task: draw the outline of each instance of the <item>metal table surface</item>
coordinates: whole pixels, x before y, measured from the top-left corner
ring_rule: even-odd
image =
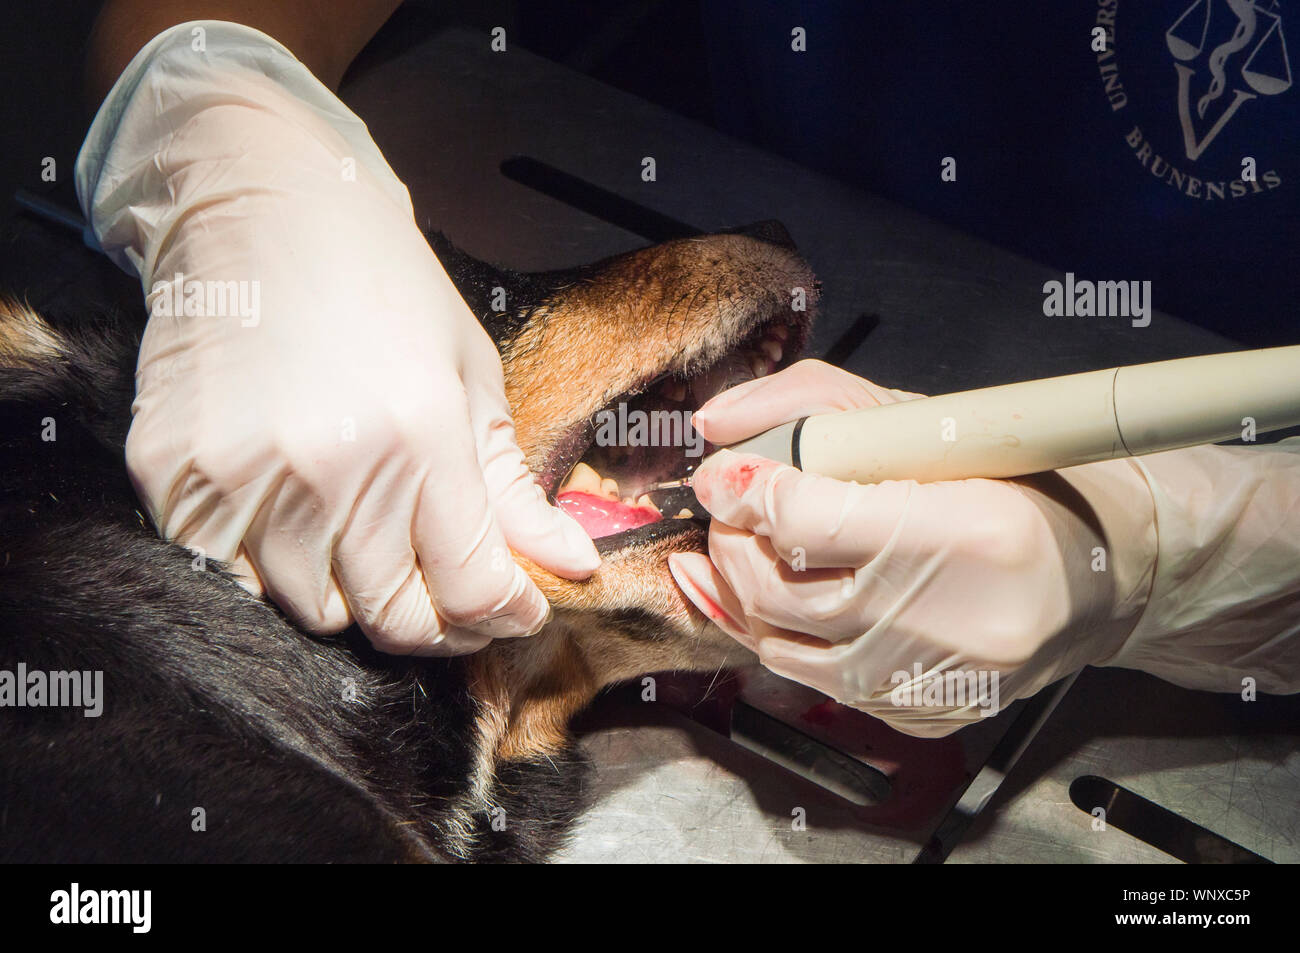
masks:
[[[342,91],[409,188],[420,219],[479,257],[516,268],[539,269],[573,265],[647,244],[645,238],[504,175],[502,163],[526,156],[672,219],[709,230],[776,217],[786,225],[823,283],[822,317],[809,353],[824,354],[839,341],[839,364],[889,386],[935,392],[1233,348],[1231,342],[1156,311],[1145,329],[1118,318],[1049,318],[1042,316],[1042,283],[1064,273],[1019,257],[734,140],[514,47],[494,54],[484,34],[450,30],[349,78]],[[1271,699],[1262,712],[1228,697],[1186,691],[1134,672],[1087,670],[950,859],[954,861],[1101,860],[1169,861],[1174,858],[1117,829],[1094,832],[1091,817],[1071,803],[1066,789],[1082,773],[1107,777],[1272,860],[1300,860],[1296,736],[1300,699]],[[933,824],[931,815],[886,823],[729,741],[669,706],[642,704],[632,692],[614,690],[581,721],[581,742],[597,766],[595,802],[562,858],[571,861],[913,861]],[[958,774],[953,792],[979,767],[969,759],[995,743],[1012,712],[980,726],[955,755],[952,740],[919,742],[921,755]],[[656,159],[657,182],[641,181],[642,158]]]

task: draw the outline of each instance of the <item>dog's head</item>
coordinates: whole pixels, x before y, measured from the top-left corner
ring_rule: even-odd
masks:
[[[525,567],[556,610],[551,624],[532,639],[500,641],[476,657],[472,666],[480,695],[498,715],[500,753],[508,757],[533,753],[561,744],[567,722],[602,686],[652,671],[713,669],[742,660],[748,654],[682,597],[667,568],[670,553],[707,550],[707,517],[689,497],[642,496],[651,484],[688,475],[709,449],[689,424],[689,413],[724,388],[786,366],[797,357],[807,337],[819,294],[816,281],[782,226],[771,221],[732,233],[680,239],[563,272],[523,275],[496,270],[465,255],[438,235],[432,246],[499,348],[520,445],[534,474],[550,499],[574,515],[595,540],[603,562],[590,580],[571,582],[526,561]]]
[[[662,513],[635,502],[644,485],[686,474],[706,451],[684,416],[721,388],[791,362],[806,338],[817,295],[816,282],[779,225],[673,241],[570,271],[527,275],[494,270],[434,236],[433,248],[500,349],[519,442],[541,486],[596,536],[603,564],[589,580],[574,583],[524,562],[556,613],[533,638],[500,640],[473,656],[448,660],[380,656],[355,629],[340,638],[308,638],[213,563],[197,571],[190,552],[156,538],[139,511],[122,462],[139,329],[126,312],[89,317],[83,302],[51,320],[0,299],[0,450],[30,464],[0,469],[0,523],[5,535],[0,571],[0,669],[102,670],[109,700],[101,720],[28,711],[15,730],[0,735],[0,785],[12,826],[32,831],[0,854],[30,859],[252,859],[541,858],[554,849],[581,803],[581,759],[568,738],[568,721],[604,685],[659,670],[720,668],[747,654],[684,600],[666,567],[671,552],[706,550],[706,523],[661,497]],[[228,823],[199,839],[187,836],[188,822],[158,836],[158,804],[191,804],[198,789],[220,802]],[[57,418],[59,439],[42,440],[42,428]],[[499,831],[491,819],[504,810],[512,823]]]

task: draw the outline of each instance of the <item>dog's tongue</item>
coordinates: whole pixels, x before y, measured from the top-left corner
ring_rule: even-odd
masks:
[[[572,516],[593,539],[603,537],[658,521],[661,517],[659,513],[652,509],[630,505],[581,491],[569,491],[558,494],[556,504],[565,512]]]

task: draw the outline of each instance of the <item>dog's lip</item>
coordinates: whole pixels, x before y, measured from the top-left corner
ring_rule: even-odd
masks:
[[[697,518],[664,519],[608,536],[600,537],[593,540],[598,554],[604,559],[630,547],[670,539],[676,536],[694,533],[707,533],[709,522],[708,518],[696,517]]]
[[[536,477],[550,503],[555,506],[557,493],[564,478],[591,445],[596,428],[594,419],[586,418],[577,421],[570,425],[547,454],[540,473]]]

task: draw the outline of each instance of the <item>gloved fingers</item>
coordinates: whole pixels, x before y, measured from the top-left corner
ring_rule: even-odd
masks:
[[[359,627],[378,651],[402,655],[441,656],[465,654],[478,650],[491,641],[491,637],[448,625],[439,617],[411,541],[411,529],[418,490],[405,479],[404,466],[400,463],[378,470],[353,508],[333,550],[333,572]]]
[[[935,656],[931,664],[918,670],[915,666],[900,665],[877,690],[866,694],[853,706],[885,721],[897,730],[918,737],[942,737],[962,727],[999,714],[1018,699],[1031,696],[1059,678],[1078,670],[1079,666],[1059,666],[1051,651],[1042,651],[1032,663],[1012,669],[978,660],[962,654]]]
[[[803,633],[774,626],[757,617],[747,617],[738,599],[707,557],[697,553],[680,553],[669,556],[670,570],[682,591],[695,606],[721,629],[751,651],[757,652],[760,641],[766,639],[786,640],[795,643],[826,645],[826,641]]]
[[[973,672],[953,670],[961,660],[949,658],[927,668],[921,678],[916,678],[912,667],[896,659],[891,663],[898,667],[891,672],[886,664],[862,669],[849,646],[822,647],[781,638],[760,640],[757,651],[762,665],[775,673],[821,691],[836,700],[882,720],[896,730],[915,737],[930,738],[944,737],[967,725],[995,715],[1020,696],[1008,682],[993,679],[991,671]],[[970,691],[957,702],[942,685],[946,672],[959,676],[963,692]],[[971,673],[977,677],[971,682],[967,678]],[[927,685],[933,694],[927,697]]]
[[[544,493],[524,464],[521,453],[513,467],[504,455],[485,471],[485,481],[494,503],[494,509],[510,548],[557,575],[574,580],[587,579],[600,565],[600,557],[592,540],[572,517],[548,503]]]
[[[279,470],[245,444],[235,452],[220,454],[222,465],[233,472],[258,473],[258,478],[226,481],[208,472],[193,449],[186,427],[201,428],[192,418],[177,420],[165,384],[174,378],[157,379],[137,396],[124,450],[127,469],[137,495],[160,535],[214,560],[232,564],[241,553],[242,543],[256,512],[281,478]]]
[[[720,522],[768,537],[783,560],[802,569],[862,567],[892,548],[902,525],[916,505],[913,497],[934,499],[937,485],[919,485],[911,481],[892,481],[862,486],[796,470],[762,457],[722,450],[698,469],[693,479],[693,490],[714,519],[714,527]]]
[[[227,569],[245,589],[255,596],[265,598],[265,587],[242,545],[235,557],[227,563]]]
[[[281,514],[282,522],[270,519],[278,500],[291,498],[280,469],[264,468],[258,478],[225,491],[193,461],[178,470],[155,457],[171,444],[148,431],[159,422],[149,415],[137,415],[129,432],[126,450],[129,469],[141,500],[156,501],[153,518],[161,536],[180,543],[200,557],[226,563],[244,588],[256,595],[267,595],[298,625],[318,635],[341,631],[352,622],[347,606],[330,573],[327,541],[318,540],[322,530],[304,510],[300,501]],[[276,526],[279,538],[268,534],[270,526]]]
[[[421,568],[407,542],[409,559],[404,569],[396,568],[391,560],[371,564],[364,555],[336,563],[336,571],[359,626],[375,648],[388,654],[439,657],[468,654],[479,650],[492,641],[491,636],[447,625],[438,617]]]
[[[937,710],[928,708],[913,708],[896,706],[890,703],[887,697],[883,700],[873,700],[852,706],[883,721],[895,730],[912,737],[934,739],[945,737],[968,725],[980,720],[981,716],[977,706],[970,706],[960,709]]]
[[[342,594],[330,573],[328,547],[319,553],[317,548],[327,546],[327,540],[318,540],[296,545],[267,534],[267,527],[274,523],[269,508],[258,512],[251,521],[243,517],[236,501],[232,499],[218,504],[199,526],[174,534],[164,532],[204,558],[222,561],[245,589],[257,596],[265,596],[275,602],[295,624],[315,634],[329,634],[341,631],[351,624],[352,618]],[[233,528],[243,526],[252,534],[243,544],[229,539],[234,534]]]
[[[875,692],[863,692],[847,657],[849,646],[831,644],[815,637],[767,626],[760,621],[753,627],[764,634],[737,637],[720,623],[720,627],[757,654],[762,665],[774,673],[805,685],[880,719],[902,733],[925,738],[943,737],[983,717],[978,703],[958,708],[932,708],[895,703],[891,695],[892,683],[885,683]],[[673,571],[685,593],[708,615],[708,609],[698,601],[698,582],[708,570],[691,559],[686,567]],[[670,567],[681,556],[675,555],[670,558]],[[681,554],[700,559],[696,554]]]
[[[874,687],[882,682],[889,664],[898,664],[891,658],[883,662],[867,659],[873,664],[863,665],[862,645],[854,641],[834,643],[802,631],[772,625],[755,616],[746,617],[742,636],[732,631],[736,612],[744,613],[734,595],[728,601],[725,581],[710,589],[710,567],[692,554],[684,554],[688,558],[670,557],[670,567],[687,597],[730,634],[758,656],[760,663],[774,673],[816,689],[845,704],[858,705],[872,697],[872,692],[864,689],[864,685]],[[724,606],[730,618],[720,621],[711,610],[716,606]]]
[[[777,373],[749,381],[722,392],[705,403],[692,417],[692,422],[706,439],[716,445],[730,444],[784,423],[808,415],[876,406],[922,396],[908,392],[889,389],[820,361],[803,360]]]
[[[846,683],[851,682],[853,673],[846,670],[844,658],[846,646],[826,643],[803,643],[783,637],[757,639],[755,650],[762,665],[776,674],[816,689],[841,703],[853,705],[858,700]]]
[[[1087,607],[1070,606],[1061,540],[1035,501],[1012,482],[980,479],[920,484],[904,480],[859,486],[800,472],[760,458],[723,452],[716,480],[702,466],[694,490],[713,515],[709,553],[743,602],[772,623],[830,638],[850,638],[853,626],[862,632],[879,623],[916,633],[937,647],[966,646],[978,656],[1009,666],[1024,662],[1047,635],[1064,627],[1070,612],[1085,612]],[[841,575],[843,602],[813,570],[854,569]],[[771,554],[726,531],[728,524],[770,541]],[[802,566],[803,585],[783,585],[784,570],[771,564],[773,556],[790,568]],[[800,625],[787,618],[796,590],[806,606],[807,619]],[[736,494],[750,465],[749,484]]]
[[[814,636],[819,642],[834,643],[858,638],[886,612],[898,596],[891,586],[883,591],[872,583],[872,573],[848,568],[796,568],[780,556],[768,538],[715,521],[710,528],[709,557],[723,579],[728,581],[747,622],[759,620],[776,629]]]
[[[1067,664],[1054,646],[1043,645],[1026,660],[1008,665],[974,656],[956,613],[940,633],[899,623],[888,614],[855,638],[832,645],[776,632],[757,640],[756,651],[762,664],[773,672],[818,689],[841,702],[879,717],[905,733],[928,737],[938,737],[966,724],[997,714],[1014,700],[1033,694],[1051,682],[1080,666]],[[976,618],[972,621],[977,629],[983,620]]]
[[[897,700],[891,697],[891,690],[898,685],[911,686],[918,666],[927,677],[961,663],[961,654],[937,651],[928,645],[926,638],[877,626],[852,639],[834,644],[806,635],[794,635],[784,630],[775,630],[758,640],[756,650],[762,664],[775,673],[816,689],[842,703],[892,721],[896,711],[887,716],[881,712],[883,708],[925,707],[925,696]]]
[[[262,581],[267,595],[298,626],[315,634],[330,634],[342,631],[352,623],[353,617],[332,572],[332,543],[327,512],[323,505],[280,480],[262,502],[244,534],[243,552]],[[238,524],[217,512],[213,522],[222,521],[227,525]]]
[[[668,561],[670,571],[683,594],[708,618],[724,632],[752,651],[756,651],[757,641],[748,629],[745,614],[739,600],[708,557],[699,553],[686,552],[670,554]]]
[[[179,467],[169,459],[141,459],[174,450],[170,438],[149,429],[155,426],[177,427],[165,413],[137,415],[128,438],[128,465],[146,465],[141,472],[142,499],[158,502],[161,533],[224,563],[238,559],[259,579],[264,592],[297,625],[317,635],[339,632],[351,623],[351,614],[330,572],[331,531],[325,506],[317,493],[305,492],[287,464],[266,444],[251,442],[244,446],[216,439],[216,445],[231,448],[227,452],[206,457],[207,463],[190,454]],[[170,474],[177,474],[165,488],[160,481]]]
[[[503,391],[498,398],[484,394],[477,407],[471,406],[476,432],[480,433],[479,452],[484,479],[494,512],[510,548],[557,575],[576,580],[586,579],[600,566],[600,558],[592,540],[573,518],[547,502],[545,495],[529,470],[516,440]]]
[[[412,540],[431,596],[441,618],[452,626],[497,638],[533,635],[544,625],[550,613],[548,602],[513,557],[490,502],[478,458],[468,407],[462,403],[460,407],[448,407],[446,414],[429,424],[435,429],[427,446],[435,447],[437,469],[422,479],[414,516]]]

